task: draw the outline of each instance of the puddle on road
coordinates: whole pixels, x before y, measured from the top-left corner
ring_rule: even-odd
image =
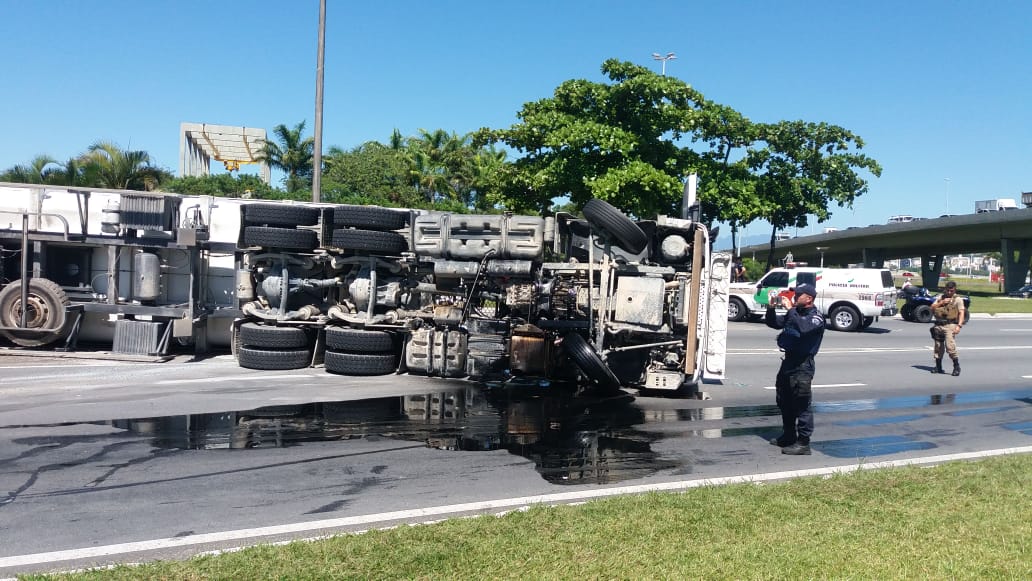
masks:
[[[302,445],[307,442],[347,441],[353,439],[387,439],[420,442],[431,448],[461,451],[504,450],[531,460],[544,479],[557,484],[615,483],[667,470],[686,471],[683,457],[662,455],[652,450],[652,444],[664,438],[774,437],[780,430],[780,414],[774,405],[652,409],[628,396],[604,398],[574,397],[558,388],[515,389],[469,385],[450,391],[362,400],[265,407],[243,411],[89,422],[125,430],[127,434],[148,437],[156,448],[200,450],[220,449],[241,450]],[[1010,405],[947,412],[953,414],[998,411],[1016,407],[1014,401],[1032,405],[1032,389],[814,403],[817,413],[930,408],[937,406],[1006,402]],[[898,436],[815,442],[814,450],[836,457],[868,457],[932,448],[935,444]],[[931,414],[917,413],[903,416],[839,421],[840,425],[867,426],[915,421]],[[770,417],[768,426],[721,427],[730,418]],[[1009,428],[1024,432],[1030,428],[1022,425]]]

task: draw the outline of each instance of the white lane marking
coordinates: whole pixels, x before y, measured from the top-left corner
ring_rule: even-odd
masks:
[[[901,348],[858,347],[852,348],[836,348],[820,349],[819,356],[828,355],[881,352],[922,352],[932,350],[931,345]],[[727,355],[758,355],[776,353],[781,353],[778,348],[754,348],[752,349],[727,349]],[[1032,345],[1026,346],[963,346],[962,350],[974,351],[989,350],[993,351],[1012,350],[1027,350],[1032,349]]]
[[[156,384],[180,384],[203,383],[212,383],[232,381],[267,381],[277,379],[302,379],[309,378],[312,376],[298,374],[286,375],[282,375],[260,374],[262,375],[234,376],[227,376],[195,379],[169,380],[164,380],[153,382]]]
[[[510,510],[530,505],[566,503],[650,492],[681,491],[700,487],[744,483],[758,483],[804,477],[849,473],[854,471],[912,466],[924,466],[954,461],[993,457],[1003,455],[1032,453],[1032,446],[962,453],[811,469],[617,487],[601,489],[573,491],[425,508],[236,530],[50,552],[0,557],[0,567],[14,567],[79,559],[118,555],[141,551],[156,550],[251,538],[388,522],[416,518],[428,520],[432,518],[471,512]]]
[[[868,384],[858,383],[843,383],[839,384],[815,384],[811,385],[811,388],[822,388],[845,387],[858,387],[865,386]],[[763,389],[768,390],[774,390],[777,388],[774,386],[764,386]]]

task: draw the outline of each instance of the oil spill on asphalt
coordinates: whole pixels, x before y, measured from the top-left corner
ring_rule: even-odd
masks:
[[[144,436],[159,450],[187,450],[284,448],[311,442],[343,442],[353,439],[388,439],[420,442],[431,448],[460,451],[505,450],[533,461],[538,472],[549,482],[563,484],[620,482],[667,470],[687,471],[683,457],[663,455],[653,450],[653,443],[668,437],[730,438],[735,437],[771,438],[780,431],[779,410],[773,405],[649,409],[629,395],[606,397],[574,397],[559,387],[525,389],[490,388],[470,385],[450,391],[360,400],[265,407],[240,411],[91,422],[125,431],[121,435]],[[870,410],[885,411],[1007,402],[1003,405],[952,410],[948,414],[988,413],[1021,407],[1014,402],[1032,405],[1032,389],[814,403],[817,413],[847,413]],[[875,437],[813,442],[815,451],[837,458],[873,457],[937,447],[932,443],[901,436]],[[839,420],[838,425],[861,426],[907,423],[932,415],[918,411],[906,415]],[[740,418],[771,418],[762,425],[735,426]],[[1032,424],[1026,423],[1003,426],[1032,436]]]

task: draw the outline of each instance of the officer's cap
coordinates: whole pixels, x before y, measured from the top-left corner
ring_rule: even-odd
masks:
[[[810,284],[801,284],[796,286],[794,290],[795,294],[805,294],[809,295],[814,298],[816,297],[816,290],[814,286]]]

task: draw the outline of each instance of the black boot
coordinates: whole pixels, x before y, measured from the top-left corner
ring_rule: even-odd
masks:
[[[793,455],[811,455],[811,449],[809,445],[809,438],[799,438],[796,443],[782,448],[782,454]]]
[[[960,365],[959,362],[959,358],[954,358],[953,360],[952,358],[953,364],[952,376],[959,376],[961,371]]]
[[[796,441],[795,437],[790,437],[785,434],[783,434],[776,438],[769,440],[770,444],[784,448],[785,447],[793,445]]]
[[[931,372],[933,374],[945,374],[944,370],[942,366],[942,359],[938,357],[935,361],[935,366]]]

